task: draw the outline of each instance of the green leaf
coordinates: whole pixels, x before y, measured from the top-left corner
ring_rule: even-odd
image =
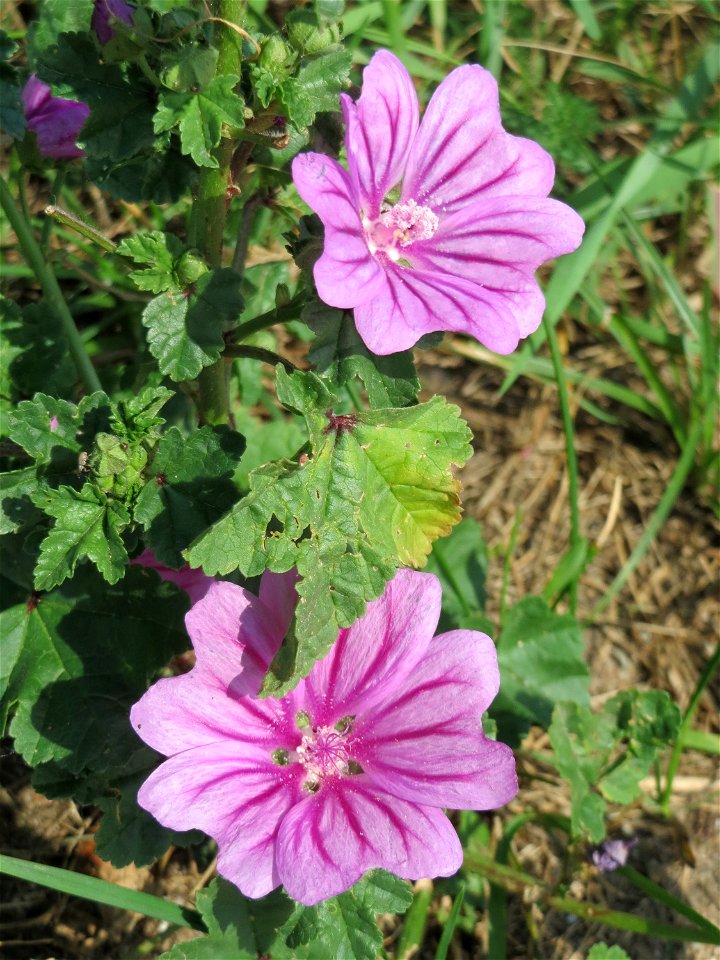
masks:
[[[620,947],[616,945],[610,946],[603,942],[599,942],[592,947],[587,955],[587,960],[631,960],[628,954]]]
[[[121,67],[101,60],[94,42],[87,33],[64,33],[57,37],[57,45],[38,51],[36,69],[40,78],[52,86],[53,93],[87,103],[91,112],[78,140],[91,158],[109,158],[116,162],[155,148],[155,137],[152,123],[154,95],[143,75],[135,66]]]
[[[21,310],[9,300],[0,297],[0,331],[4,346],[0,353],[0,397],[13,402],[32,396],[39,390],[52,394],[71,394],[77,378],[76,371],[68,350],[67,341],[60,320],[42,303],[27,305]]]
[[[352,312],[340,310],[330,307],[318,300],[313,300],[302,310],[301,319],[316,333],[316,339],[310,350],[309,359],[319,372],[325,374],[335,390],[357,377],[364,383],[371,408],[377,408],[406,406],[415,404],[420,387],[411,350],[386,356],[376,356],[367,349],[357,333]]]
[[[55,518],[56,522],[42,543],[35,571],[35,585],[37,590],[48,590],[74,575],[77,561],[86,557],[94,563],[108,582],[115,583],[123,576],[128,558],[120,533],[131,520],[125,506],[106,497],[89,481],[78,491],[66,486],[53,490],[48,487],[33,494],[33,502],[48,515]]]
[[[374,918],[380,913],[404,913],[413,901],[408,883],[382,870],[375,870],[368,873],[347,892],[309,908],[298,905],[282,931],[288,944],[297,958],[312,958],[321,956],[330,960],[374,960],[382,952],[382,935]]]
[[[239,79],[235,76],[223,75],[214,78],[207,86],[195,93],[169,92],[161,94],[154,120],[155,133],[167,131],[179,125],[182,154],[190,155],[197,165],[214,168],[218,166],[218,162],[211,152],[220,143],[223,123],[235,127],[243,127],[245,123],[244,100],[235,90]]]
[[[468,624],[470,618],[484,610],[486,599],[485,585],[487,576],[488,558],[487,550],[480,525],[472,518],[464,518],[451,532],[448,538],[435,542],[425,569],[438,577],[443,588],[442,613],[439,628],[444,631],[456,628],[475,629]]]
[[[127,719],[130,706],[143,694],[159,669],[174,655],[188,648],[183,622],[188,600],[176,587],[143,570],[131,567],[122,583],[108,586],[91,568],[55,590],[0,613],[0,631],[17,653],[6,685],[4,708],[17,707],[10,728],[17,750],[31,767],[54,760],[72,775],[89,768],[98,771],[128,764],[140,745]]]
[[[149,385],[140,392],[126,399],[120,399],[113,406],[113,412],[110,419],[110,425],[115,434],[129,441],[152,440],[159,436],[158,428],[165,422],[164,418],[158,416],[159,410],[174,396],[174,392],[166,387]]]
[[[291,956],[285,950],[281,940],[275,944],[277,932],[293,909],[292,903],[281,891],[275,891],[260,901],[250,900],[243,896],[235,886],[219,878],[215,878],[206,890],[198,891],[196,905],[208,929],[208,936],[175,945],[170,951],[162,955],[161,960],[256,960],[259,955],[271,953],[273,960]]]
[[[226,427],[205,426],[193,432],[186,439],[175,426],[164,434],[154,455],[151,478],[141,492],[136,503],[134,516],[147,530],[147,542],[160,562],[174,568],[180,567],[184,562],[181,552],[239,499],[239,492],[231,479],[244,449],[244,440],[239,434]]]
[[[339,94],[349,86],[349,73],[352,61],[352,52],[341,48],[332,48],[323,54],[304,63],[295,76],[286,81],[278,90],[278,95],[290,122],[298,128],[308,127],[315,118],[316,113],[323,111],[337,111],[339,107]]]
[[[290,376],[278,367],[277,394],[282,403],[305,417],[310,437],[310,456],[299,462],[282,461],[263,466],[250,475],[250,493],[184,553],[193,567],[202,566],[207,574],[228,573],[238,568],[246,576],[258,575],[267,567],[280,573],[296,566],[302,578],[297,587],[300,598],[293,635],[266,679],[265,692],[276,695],[294,685],[331,646],[341,626],[349,626],[364,610],[366,601],[379,596],[396,566],[422,566],[436,537],[446,534],[459,519],[459,484],[452,474],[451,466],[463,464],[470,455],[470,434],[457,409],[439,397],[410,408],[375,410],[339,417],[330,412],[334,397],[315,374],[296,372]]]
[[[32,22],[28,34],[28,51],[32,59],[56,43],[62,33],[89,31],[93,9],[93,0],[73,0],[72,4],[64,0],[44,0],[37,10],[37,19]]]
[[[53,464],[53,468],[69,469],[74,457],[66,455],[64,451],[76,454],[90,449],[96,433],[108,429],[112,410],[107,395],[99,391],[82,398],[79,406],[41,393],[36,394],[32,400],[22,401],[7,419],[9,437],[21,446],[39,464]],[[73,463],[77,467],[77,456]]]
[[[554,754],[553,762],[570,786],[572,806],[571,828],[574,837],[584,837],[597,844],[605,837],[605,800],[626,804],[633,802],[640,794],[640,782],[649,772],[659,752],[677,738],[681,718],[678,708],[664,691],[645,691],[629,690],[622,692],[606,702],[598,714],[579,704],[561,703],[555,707],[549,732]]]
[[[136,263],[145,265],[143,269],[131,272],[130,277],[139,289],[159,294],[179,284],[174,271],[175,262],[182,252],[183,246],[176,236],[158,231],[148,231],[125,239],[119,244],[116,253],[129,257]]]
[[[250,414],[245,406],[238,410],[235,419],[237,429],[245,438],[247,446],[235,475],[235,481],[246,493],[249,487],[249,475],[256,469],[270,461],[290,458],[301,448],[307,439],[307,433],[302,422],[297,417],[288,417],[269,423]],[[254,369],[260,366],[255,362]]]
[[[202,368],[216,362],[224,345],[223,333],[237,318],[242,310],[241,279],[233,269],[224,268],[205,273],[194,286],[185,291],[177,289],[169,290],[152,300],[143,311],[142,322],[148,331],[149,350],[158,361],[161,372],[176,381],[191,380],[198,376]]]
[[[583,705],[589,704],[589,676],[583,657],[584,648],[581,627],[572,616],[554,613],[539,597],[526,597],[510,608],[506,614],[498,647],[498,659],[502,681],[501,690],[489,711],[498,724],[499,739],[515,745],[533,723],[546,728],[550,723],[554,705],[560,701],[567,701]]]
[[[38,485],[35,466],[29,466],[24,468],[0,474],[0,536],[16,532],[35,521],[40,515],[31,502],[32,495],[36,492]]]

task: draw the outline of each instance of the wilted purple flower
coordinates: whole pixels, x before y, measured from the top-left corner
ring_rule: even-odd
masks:
[[[605,841],[593,850],[591,856],[593,864],[602,872],[613,871],[626,864],[631,849],[638,844],[637,838],[627,841],[620,838]]]
[[[129,562],[133,564],[153,569],[159,575],[162,580],[173,582],[187,593],[193,604],[204,597],[211,585],[216,582],[214,578],[209,577],[200,569],[191,569],[187,564],[178,570],[174,570],[159,562],[151,549],[146,549],[143,553]]]
[[[122,0],[94,0],[94,5],[91,23],[92,28],[101,44],[106,44],[111,40],[115,32],[111,25],[114,20],[120,20],[130,26],[135,7],[126,3]]]
[[[585,227],[580,217],[565,204],[546,198],[555,180],[553,160],[536,142],[507,134],[501,125],[497,84],[491,74],[476,64],[457,68],[442,82],[431,99],[420,125],[417,97],[409,74],[394,55],[385,50],[376,53],[364,71],[362,94],[357,103],[342,94],[349,171],[327,156],[305,152],[293,161],[293,178],[300,195],[325,224],[325,250],[313,269],[319,296],[331,306],[354,309],[356,326],[367,347],[380,356],[412,347],[422,335],[443,329],[467,333],[498,353],[508,353],[540,324],[545,301],[533,274],[541,263],[578,247]]]
[[[85,153],[76,146],[76,140],[90,113],[89,107],[81,102],[52,96],[50,87],[32,74],[25,85],[22,93],[24,113],[28,128],[36,133],[39,151],[46,157],[59,159],[82,157]]]
[[[432,638],[440,613],[440,584],[433,575],[402,570],[352,627],[342,630],[332,650],[293,691],[281,699],[259,699],[254,696],[290,622],[295,607],[294,574],[263,574],[259,598],[228,582],[215,583],[185,617],[196,654],[196,665],[189,674],[158,681],[131,711],[132,724],[147,744],[169,757],[146,781],[137,797],[141,805],[171,829],[200,828],[218,842],[218,872],[252,898],[262,897],[282,883],[290,896],[308,906],[344,891],[369,869],[382,867],[404,878],[452,875],[462,864],[462,846],[442,807],[487,810],[508,802],[518,789],[511,749],[484,736],[480,717],[498,691],[499,679],[495,646],[485,634],[461,629]]]

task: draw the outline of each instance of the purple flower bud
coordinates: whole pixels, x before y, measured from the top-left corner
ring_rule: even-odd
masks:
[[[119,20],[127,24],[131,24],[135,7],[126,3],[122,0],[94,0],[94,8],[91,21],[91,25],[100,43],[104,45],[111,40],[115,32],[111,25],[113,21]]]
[[[32,74],[25,85],[22,96],[25,117],[28,128],[36,133],[39,150],[43,156],[57,159],[83,157],[85,152],[76,146],[76,140],[90,113],[89,107],[85,103],[52,96],[50,87]]]
[[[637,838],[628,841],[621,839],[612,839],[604,842],[592,851],[591,858],[593,863],[599,871],[606,872],[613,871],[626,864],[631,849],[638,844]]]

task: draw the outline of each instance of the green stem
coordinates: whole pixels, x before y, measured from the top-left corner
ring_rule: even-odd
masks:
[[[282,364],[288,373],[295,372],[298,368],[292,362],[272,351],[260,347],[236,345],[231,345],[224,349],[223,354],[225,357],[254,359],[274,366],[278,364]]]
[[[304,294],[297,294],[285,305],[262,314],[238,326],[229,336],[229,340],[234,343],[239,343],[253,334],[282,322],[298,319],[299,310],[306,300]]]
[[[637,566],[652,542],[659,532],[683,488],[693,466],[696,453],[696,447],[702,431],[702,418],[696,415],[694,419],[684,448],[673,475],[654,513],[651,517],[644,532],[630,556],[611,584],[608,590],[591,612],[588,622],[592,623],[609,604],[622,588]]]
[[[691,726],[702,695],[717,668],[720,663],[720,642],[713,655],[705,665],[684,715],[678,734],[674,744],[667,770],[665,785],[660,800],[660,806],[666,816],[670,814],[670,801],[674,779],[677,772],[684,744],[684,734]]]
[[[65,301],[56,278],[43,253],[36,241],[29,223],[19,210],[4,179],[0,177],[0,203],[17,237],[25,258],[35,274],[51,309],[61,321],[71,354],[75,363],[78,373],[87,390],[92,393],[103,388],[87,353],[70,311]]]
[[[574,440],[574,428],[564,367],[554,325],[545,318],[543,323],[549,346],[557,384],[564,433],[568,474],[568,493],[570,509],[570,549],[575,548],[581,540],[579,504],[578,464]],[[570,588],[569,605],[571,614],[576,615],[578,579],[573,579]]]
[[[709,930],[717,936],[718,928],[710,921],[665,889],[629,865],[618,867],[616,872],[623,876],[644,893],[683,916],[700,927]]]
[[[93,227],[74,215],[54,205],[47,205],[44,210],[46,217],[45,226],[51,224],[52,220],[69,227],[99,246],[107,252],[114,253],[117,245]]]
[[[206,929],[200,916],[197,912],[156,896],[123,887],[113,883],[65,869],[28,861],[5,855],[0,855],[0,873],[4,874],[71,895],[125,910],[129,910],[182,927],[188,927],[205,932]]]
[[[203,168],[200,174],[197,195],[193,203],[190,226],[191,245],[197,247],[212,270],[222,265],[223,240],[227,211],[227,195],[234,144],[232,140],[224,137],[212,154],[219,165],[215,168]],[[203,423],[216,424],[227,423],[230,418],[226,366],[222,359],[201,371],[198,381],[200,419]],[[241,65],[241,41],[234,31],[223,23],[215,23],[218,35],[216,76],[230,75],[239,77]],[[243,0],[213,0],[210,11],[213,16],[238,25],[242,23],[245,4]]]

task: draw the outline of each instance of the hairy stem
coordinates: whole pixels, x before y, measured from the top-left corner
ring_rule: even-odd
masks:
[[[191,214],[190,235],[191,244],[199,249],[212,270],[221,266],[224,233],[227,211],[227,192],[234,146],[230,139],[224,138],[212,154],[219,164],[216,168],[203,168],[200,175],[198,189]],[[220,424],[229,422],[229,396],[225,363],[221,360],[201,371],[198,379],[200,420],[205,423]],[[229,26],[217,22],[218,40],[218,57],[216,74],[239,76],[241,63],[241,39]],[[244,0],[212,0],[211,15],[239,26],[243,19]]]
[[[0,203],[18,239],[19,244],[43,291],[45,298],[51,309],[61,321],[71,354],[75,363],[79,376],[89,393],[103,388],[92,364],[55,276],[35,238],[29,223],[18,207],[4,179],[0,177]]]

